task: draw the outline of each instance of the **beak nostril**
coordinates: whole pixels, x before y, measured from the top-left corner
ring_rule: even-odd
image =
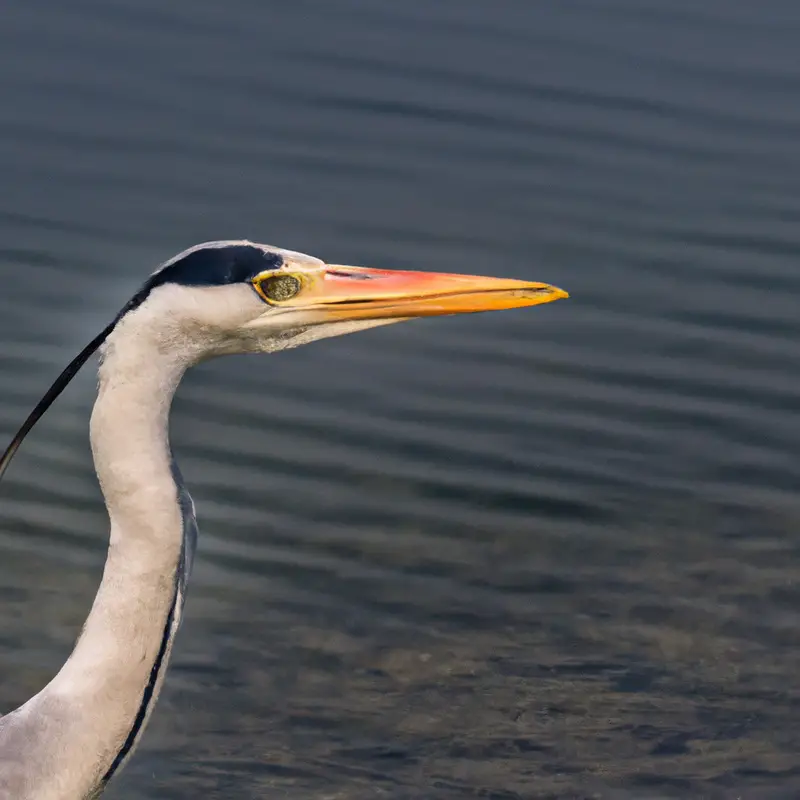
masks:
[[[333,269],[329,269],[325,272],[327,276],[347,278],[354,280],[367,281],[373,279],[373,276],[365,273],[355,272],[349,272]]]

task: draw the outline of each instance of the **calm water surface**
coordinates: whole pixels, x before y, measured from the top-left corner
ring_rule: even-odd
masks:
[[[404,324],[265,358],[233,358],[202,366],[188,377],[175,405],[173,444],[198,505],[203,540],[185,621],[163,696],[138,755],[107,795],[115,800],[244,798],[794,798],[800,796],[800,460],[798,344],[800,279],[800,6],[793,0],[505,0],[176,1],[138,0],[8,1],[0,28],[0,431],[8,438],[61,367],[98,331],[157,263],[197,241],[246,236],[346,263],[481,273],[553,282],[570,290],[574,299],[534,310]],[[42,687],[64,660],[90,606],[102,568],[108,531],[86,441],[94,378],[87,368],[31,437],[0,491],[0,708],[8,710]]]

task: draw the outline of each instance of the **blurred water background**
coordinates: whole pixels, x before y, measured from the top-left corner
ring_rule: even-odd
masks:
[[[800,6],[793,0],[440,0],[191,0],[6,0],[0,34],[0,433],[8,439],[65,362],[106,323],[156,264],[199,240],[246,237],[345,263],[490,274],[551,282],[569,289],[573,299],[537,309],[394,326],[273,356],[233,358],[203,365],[188,376],[174,408],[173,446],[198,506],[202,543],[186,616],[161,702],[136,758],[107,794],[116,799],[250,798],[794,798],[800,796],[800,620],[798,295],[800,291]],[[0,490],[0,708],[7,710],[40,689],[66,657],[94,596],[106,550],[106,522],[90,459],[86,428],[96,379],[87,368],[30,438]]]

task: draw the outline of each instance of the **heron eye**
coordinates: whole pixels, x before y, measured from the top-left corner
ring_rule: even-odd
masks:
[[[258,288],[265,299],[278,302],[290,299],[296,295],[301,289],[301,283],[296,277],[289,275],[274,275],[258,283]]]

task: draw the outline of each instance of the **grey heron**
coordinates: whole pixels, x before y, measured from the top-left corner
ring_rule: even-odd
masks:
[[[106,328],[83,349],[49,388],[0,459],[0,478],[27,433],[93,353],[100,350],[98,390],[89,425],[93,459],[110,520],[109,547],[100,586],[82,630],[64,666],[39,693],[0,720],[0,798],[7,800],[68,800],[97,797],[128,760],[137,745],[158,697],[180,620],[197,537],[194,505],[170,451],[168,418],[173,395],[186,369],[202,361],[225,354],[274,352],[329,337],[415,318],[531,306],[567,297],[566,292],[548,284],[465,275],[387,270],[329,264],[301,253],[246,240],[200,243],[162,264]]]

